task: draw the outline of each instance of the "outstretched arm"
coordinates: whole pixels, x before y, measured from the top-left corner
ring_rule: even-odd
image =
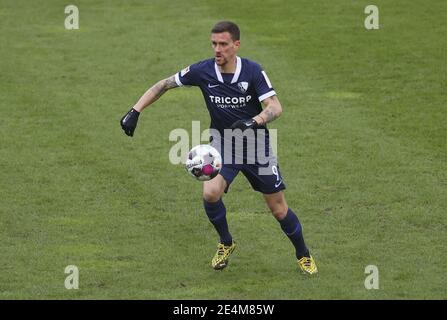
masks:
[[[153,103],[157,100],[167,91],[178,86],[175,80],[175,75],[160,81],[147,90],[134,106],[124,115],[120,122],[120,124],[125,134],[132,137],[136,128],[140,112],[145,108]]]
[[[175,75],[171,76],[158,82],[146,91],[143,95],[133,107],[136,111],[141,112],[145,108],[157,100],[167,91],[178,86],[175,80]]]

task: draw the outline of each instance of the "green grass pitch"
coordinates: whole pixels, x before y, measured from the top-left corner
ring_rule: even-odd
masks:
[[[0,0],[0,299],[446,299],[447,189],[447,46],[446,1],[349,1],[345,0],[319,1],[72,1],[80,10],[79,30],[64,29],[65,7],[70,1],[42,0]],[[278,130],[278,156],[287,187],[286,198],[302,222],[305,238],[319,266],[319,276],[311,278],[299,274],[291,245],[268,210],[260,194],[254,192],[241,174],[225,198],[230,228],[239,245],[224,272],[214,272],[210,265],[218,239],[202,208],[200,183],[190,178],[182,166],[169,163],[168,154],[174,143],[167,138],[175,127],[191,131],[191,120],[200,121],[203,130],[209,125],[209,117],[199,89],[173,89],[142,114],[133,140],[124,135],[118,123],[121,117],[149,86],[196,61],[212,56],[209,31],[214,23],[223,19],[235,20],[241,28],[242,45],[239,55],[260,62],[271,79],[285,111],[270,127]],[[379,6],[380,30],[365,30],[365,7],[370,4]],[[365,290],[365,266],[376,265],[379,271],[379,290]],[[79,267],[79,290],[67,290],[64,286],[66,265]]]

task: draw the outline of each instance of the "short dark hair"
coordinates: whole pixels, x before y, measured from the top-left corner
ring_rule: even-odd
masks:
[[[212,28],[211,33],[218,33],[229,32],[233,41],[240,40],[240,31],[238,26],[234,23],[230,21],[221,21],[217,23],[216,23],[214,27]]]

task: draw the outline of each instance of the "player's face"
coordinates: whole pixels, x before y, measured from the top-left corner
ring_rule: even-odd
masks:
[[[214,51],[215,61],[218,66],[223,66],[234,58],[240,46],[240,40],[233,41],[229,32],[223,32],[221,33],[212,33],[211,38],[212,46]]]

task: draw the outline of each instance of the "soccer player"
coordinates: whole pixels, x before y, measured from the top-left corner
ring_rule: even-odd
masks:
[[[239,153],[239,159],[233,154],[230,161],[226,161],[227,157],[223,155],[224,162],[220,173],[214,178],[203,183],[203,203],[206,214],[218,233],[220,240],[217,251],[212,260],[212,267],[217,270],[225,268],[236,245],[229,231],[226,216],[226,210],[222,197],[238,173],[242,171],[254,190],[262,193],[267,205],[285,233],[294,246],[298,265],[305,274],[317,274],[317,267],[305,243],[301,225],[295,213],[288,207],[284,194],[285,185],[276,159],[269,144],[269,135],[266,125],[279,117],[282,112],[282,107],[268,77],[259,64],[236,55],[240,45],[240,30],[235,23],[228,21],[220,21],[211,29],[211,42],[215,57],[191,65],[172,76],[160,81],[146,91],[138,101],[123,117],[120,122],[122,128],[127,135],[132,137],[142,110],[153,103],[167,91],[176,87],[189,86],[198,86],[201,90],[211,118],[210,130],[219,133],[211,136],[211,145],[222,152],[236,153],[234,143],[228,149],[228,139],[225,134],[229,131],[242,133],[246,140],[247,145],[243,145],[243,151]],[[258,140],[261,130],[264,134],[264,155],[269,161],[261,163],[258,158],[248,162],[247,150],[254,137]],[[256,134],[250,137],[246,132],[251,131]]]

